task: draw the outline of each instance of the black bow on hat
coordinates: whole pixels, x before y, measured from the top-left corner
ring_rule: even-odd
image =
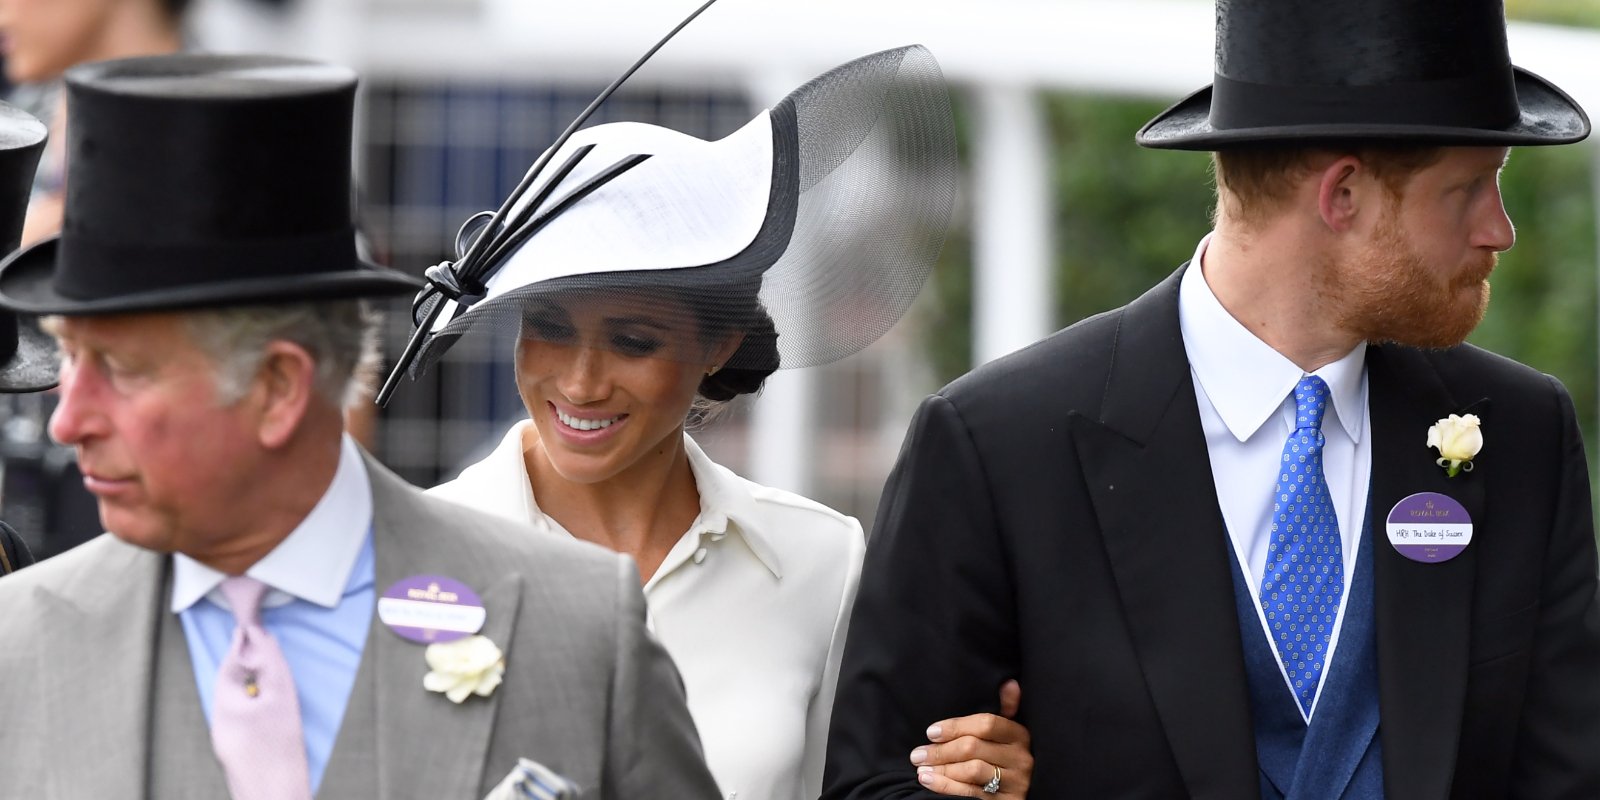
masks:
[[[1545,145],[1578,142],[1590,133],[1590,121],[1580,106],[1553,84],[1510,63],[1502,0],[1216,0],[1216,81],[1157,116],[1136,134],[1139,145],[1162,149],[1215,150],[1239,144],[1304,140],[1377,139],[1448,145]]]

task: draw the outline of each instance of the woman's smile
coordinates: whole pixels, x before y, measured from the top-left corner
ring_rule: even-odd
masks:
[[[562,439],[573,445],[592,446],[604,443],[613,438],[624,425],[628,418],[627,414],[602,415],[594,412],[566,411],[553,402],[547,402],[547,406],[556,424],[551,426]]]

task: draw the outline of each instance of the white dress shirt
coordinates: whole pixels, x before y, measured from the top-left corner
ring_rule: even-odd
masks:
[[[864,555],[864,535],[858,521],[800,496],[749,482],[710,460],[690,437],[683,439],[701,503],[701,512],[644,587],[651,628],[680,670],[709,766],[724,796],[733,800],[811,800],[820,794],[824,750],[839,664]],[[490,455],[430,493],[533,526],[547,535],[572,535],[538,508],[526,470],[522,441],[528,420],[514,426]]]
[[[1276,643],[1261,608],[1259,594],[1267,560],[1274,495],[1284,443],[1295,427],[1294,388],[1306,373],[1247,329],[1224,308],[1204,279],[1202,264],[1210,235],[1200,244],[1180,284],[1179,309],[1181,331],[1191,370],[1220,508],[1265,636],[1276,654]],[[1325,380],[1333,403],[1323,418],[1325,477],[1338,521],[1346,580],[1326,658],[1327,666],[1333,665],[1366,513],[1371,467],[1367,381],[1364,343],[1338,360],[1311,373]],[[1278,665],[1291,692],[1294,687],[1278,657]]]

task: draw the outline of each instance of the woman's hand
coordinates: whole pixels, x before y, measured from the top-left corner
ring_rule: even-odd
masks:
[[[1003,800],[1024,800],[1031,782],[1033,762],[1028,729],[1013,720],[1019,707],[1021,691],[1017,680],[1008,680],[1000,689],[1000,715],[983,713],[937,722],[928,729],[929,745],[920,746],[911,752],[911,762],[917,766],[919,782],[927,789],[946,795]],[[984,789],[998,777],[998,790],[991,792]]]

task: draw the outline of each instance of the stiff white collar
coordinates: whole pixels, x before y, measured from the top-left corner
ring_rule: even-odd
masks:
[[[1242,443],[1247,440],[1285,406],[1285,401],[1305,373],[1294,363],[1250,332],[1223,307],[1205,280],[1201,266],[1212,234],[1208,234],[1200,243],[1180,285],[1180,327],[1189,362],[1198,383],[1233,436]],[[1337,420],[1354,442],[1360,443],[1363,431],[1366,387],[1364,366],[1366,346],[1363,342],[1342,358],[1313,372],[1328,384]],[[1292,414],[1284,423],[1292,427]]]
[[[296,597],[326,608],[337,607],[372,524],[373,506],[370,480],[360,452],[348,434],[342,438],[339,463],[334,478],[320,500],[289,536],[245,573],[274,589],[263,602],[268,606],[281,605]],[[182,612],[215,590],[227,575],[180,553],[174,555],[174,582],[170,609],[175,613]]]

